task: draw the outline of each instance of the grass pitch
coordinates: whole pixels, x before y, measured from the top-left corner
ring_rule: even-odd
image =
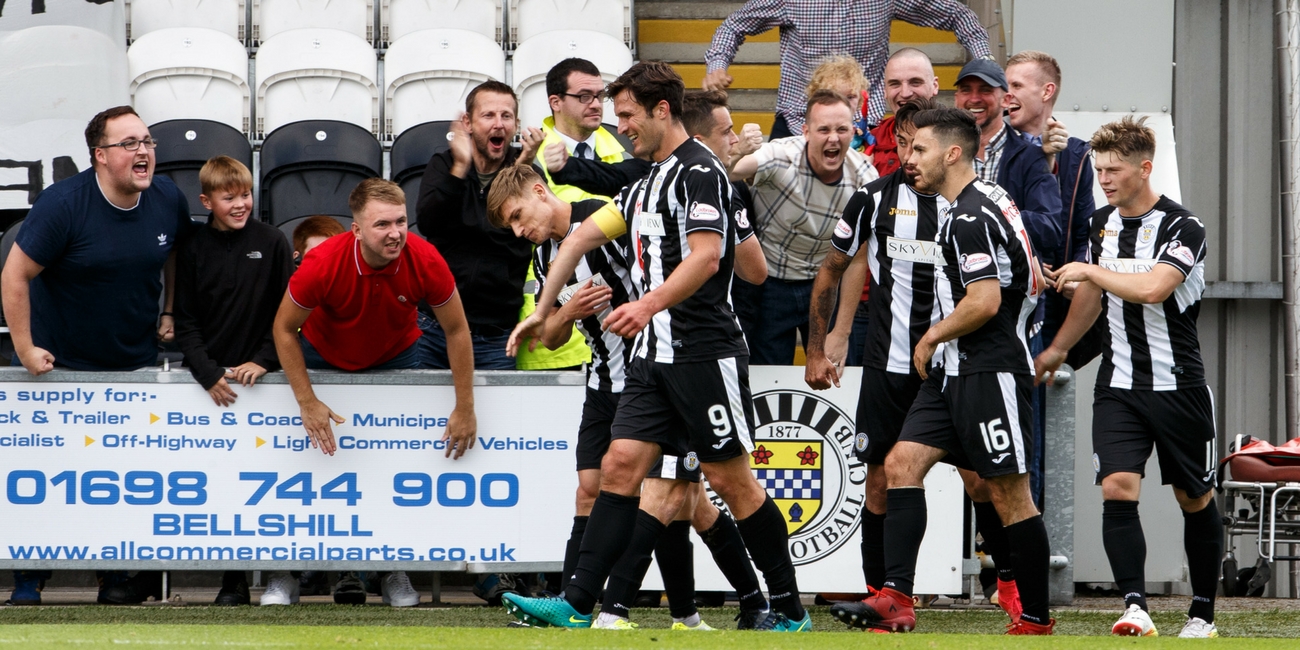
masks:
[[[504,628],[511,618],[498,608],[468,607],[396,609],[380,606],[344,607],[329,605],[302,605],[290,607],[103,607],[91,606],[12,608],[0,609],[0,647],[49,648],[126,646],[177,647],[315,648],[328,647],[558,649],[615,648],[694,649],[815,648],[819,650],[874,648],[966,648],[988,650],[992,635],[1002,633],[1006,617],[994,611],[918,611],[919,632],[903,635],[873,635],[852,631],[830,618],[826,608],[812,608],[816,632],[809,634],[767,634],[729,630],[712,633],[670,632],[667,610],[635,610],[634,616],[643,629],[628,632]],[[1152,617],[1166,636],[1158,639],[1126,639],[1106,636],[1117,613],[1057,611],[1057,636],[1051,639],[1001,638],[994,642],[998,648],[1132,648],[1136,643],[1154,648],[1198,643],[1176,639],[1184,618],[1178,612],[1158,612]],[[1213,642],[1216,647],[1249,648],[1294,648],[1300,633],[1300,618],[1292,611],[1219,612],[1216,621],[1224,638]],[[702,609],[702,617],[715,627],[730,628],[735,608]]]

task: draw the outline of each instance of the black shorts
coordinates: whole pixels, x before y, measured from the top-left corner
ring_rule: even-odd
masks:
[[[669,480],[684,480],[694,483],[700,482],[701,476],[700,463],[696,452],[690,452],[684,456],[676,456],[663,454],[647,474],[646,478],[653,478]]]
[[[618,393],[602,391],[587,387],[576,448],[577,470],[600,470],[604,454],[608,451],[611,440],[611,429],[620,396]]]
[[[855,421],[857,430],[854,449],[857,460],[870,465],[883,465],[886,457],[898,438],[909,411],[923,382],[916,373],[902,374],[864,366]]]
[[[1214,487],[1218,459],[1213,399],[1209,387],[1168,391],[1134,390],[1097,386],[1094,393],[1093,430],[1093,464],[1098,485],[1105,476],[1119,472],[1129,472],[1144,475],[1146,464],[1154,447],[1157,451],[1162,483],[1183,490],[1192,498],[1202,496]]]
[[[984,478],[1027,473],[1034,462],[1031,398],[1032,394],[1032,375],[1001,372],[987,372],[954,377],[934,373],[924,382],[908,415],[899,439],[942,449],[949,453],[942,461],[957,467],[974,471]]]
[[[667,364],[634,358],[628,367],[625,384],[612,428],[612,438],[646,441],[659,445],[663,454],[684,458],[694,450],[700,462],[722,462],[745,454],[753,449],[750,424],[753,420],[753,408],[748,379],[747,357],[731,357],[712,361]]]

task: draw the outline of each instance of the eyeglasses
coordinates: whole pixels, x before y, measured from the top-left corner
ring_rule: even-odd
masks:
[[[107,149],[113,147],[120,147],[127,151],[132,152],[138,151],[142,145],[150,150],[155,149],[158,145],[158,141],[150,137],[142,140],[132,138],[116,143],[103,145],[99,145],[95,148]]]
[[[565,93],[560,93],[566,97],[572,97],[578,100],[581,104],[586,105],[590,104],[594,100],[598,100],[603,102],[607,97],[607,94],[603,91],[597,93],[584,92],[579,94]]]

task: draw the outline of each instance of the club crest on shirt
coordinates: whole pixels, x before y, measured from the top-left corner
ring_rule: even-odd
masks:
[[[688,214],[690,219],[698,221],[716,221],[720,216],[718,209],[711,205],[703,203],[697,201],[693,203]]]
[[[857,437],[852,419],[835,405],[810,392],[786,389],[776,389],[754,395],[755,419],[753,430],[753,450],[750,454],[750,469],[782,513],[787,525],[791,558],[796,566],[814,563],[855,539],[863,504],[862,487],[866,479],[866,467],[854,454]],[[714,493],[709,496],[721,509],[726,507]]]
[[[960,259],[961,270],[966,273],[971,273],[985,268],[991,264],[993,260],[992,256],[984,253],[974,253],[967,255],[962,255]]]
[[[1139,240],[1143,243],[1149,243],[1155,234],[1155,225],[1145,225],[1140,229]]]
[[[748,228],[751,226],[747,216],[747,209],[742,208],[737,211],[735,215],[737,226],[741,228]]]

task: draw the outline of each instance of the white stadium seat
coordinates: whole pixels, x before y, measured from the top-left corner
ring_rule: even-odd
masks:
[[[497,43],[483,34],[460,29],[432,29],[411,33],[393,43],[385,55],[386,105],[387,133],[394,136],[415,125],[430,121],[455,119],[464,109],[464,99],[474,87],[485,81],[505,79],[505,54]]]
[[[129,27],[129,37],[135,41],[147,34],[161,29],[183,27],[201,27],[219,31],[239,41],[244,42],[245,0],[126,0],[127,20]]]
[[[621,41],[629,47],[631,43],[631,0],[510,0],[510,19],[511,43],[520,44],[538,34],[550,31],[570,30],[577,26],[587,30],[605,33]]]
[[[83,124],[104,108],[128,103],[128,73],[127,58],[123,46],[98,31],[79,27],[50,25],[32,27],[0,35],[0,82],[5,99],[0,102],[0,125],[19,124],[39,120],[61,119],[82,120]]]
[[[256,57],[257,84],[256,105],[258,132],[268,133],[285,124],[302,120],[337,120],[354,124],[378,134],[378,111],[377,60],[375,51],[370,43],[353,34],[331,29],[295,29],[278,34],[262,43]]]
[[[502,39],[502,0],[382,0],[381,9],[382,41],[392,43],[413,32],[429,29],[455,28],[477,32],[499,43]]]
[[[249,130],[250,91],[247,80],[248,56],[243,44],[223,32],[200,28],[166,28],[151,32],[136,40],[128,50],[132,104],[148,125],[172,119],[202,119],[220,122],[244,132]]]
[[[289,30],[310,28],[343,30],[373,43],[374,0],[253,0],[252,16],[254,41],[264,42],[278,34]]]
[[[89,167],[89,153],[85,143],[84,131],[88,121],[100,110],[108,106],[91,99],[80,101],[88,109],[77,119],[48,119],[14,124],[0,123],[0,160],[40,162],[41,187],[46,187],[59,180]],[[8,186],[7,190],[0,190],[0,210],[26,209],[35,198],[35,193],[18,187],[29,182],[28,170],[20,168],[0,169],[0,186]]]
[[[520,99],[520,125],[538,127],[550,113],[545,84],[545,77],[550,68],[565,58],[577,57],[589,60],[601,71],[602,78],[607,82],[613,81],[633,64],[631,52],[621,41],[607,34],[582,30],[547,31],[522,42],[513,54],[513,85]],[[617,119],[613,113],[612,103],[606,101],[604,123],[616,123]]]

